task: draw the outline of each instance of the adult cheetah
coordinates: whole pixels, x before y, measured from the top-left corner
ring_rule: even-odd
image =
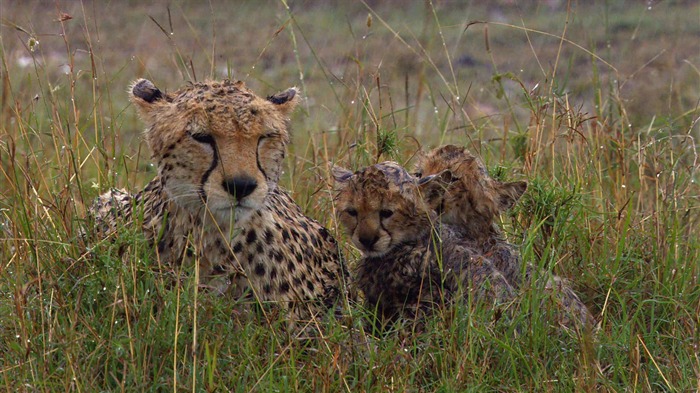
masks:
[[[342,294],[346,271],[336,241],[322,225],[303,214],[299,206],[278,185],[288,140],[288,117],[299,101],[298,91],[292,88],[263,100],[239,81],[212,81],[193,83],[171,93],[162,92],[150,81],[141,78],[131,87],[131,99],[146,126],[145,137],[159,173],[141,192],[133,195],[121,190],[113,190],[100,196],[92,208],[98,235],[104,237],[113,233],[117,227],[134,221],[135,216],[143,215],[142,228],[146,236],[154,245],[161,261],[175,265],[198,258],[203,281],[237,296],[248,293],[263,301],[274,301],[294,309],[294,317],[307,317],[337,303]]]
[[[441,176],[429,176],[418,180],[395,162],[383,162],[353,173],[337,166],[333,171],[337,189],[336,202],[340,221],[363,256],[356,265],[353,276],[354,282],[363,294],[368,308],[377,310],[377,315],[382,322],[395,320],[400,317],[415,318],[430,312],[434,306],[473,293],[480,299],[500,303],[511,301],[514,293],[512,287],[490,261],[463,244],[455,231],[447,226],[438,227],[437,216],[424,201],[423,195],[438,195],[446,190]]]
[[[537,277],[542,287],[553,295],[551,299],[557,303],[555,310],[560,324],[570,327],[590,327],[595,320],[566,280],[561,277],[538,272],[532,264],[523,265],[521,257],[516,247],[506,241],[498,225],[495,221],[499,214],[514,206],[527,189],[527,182],[522,181],[510,182],[501,182],[491,178],[483,164],[466,149],[453,145],[445,145],[421,155],[415,169],[415,173],[418,177],[440,175],[448,181],[445,192],[426,196],[428,202],[440,215],[441,222],[457,229],[465,243],[476,252],[489,258],[514,288],[520,288],[524,281],[530,282],[533,277]]]

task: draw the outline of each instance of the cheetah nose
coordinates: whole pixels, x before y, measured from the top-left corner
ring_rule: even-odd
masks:
[[[375,236],[361,236],[359,237],[359,241],[366,249],[367,250],[372,250],[372,249],[374,245],[377,241],[377,237]]]
[[[222,182],[222,186],[226,191],[232,195],[237,199],[240,200],[251,194],[257,186],[257,181],[254,179],[247,176],[239,176],[232,179],[225,180]]]

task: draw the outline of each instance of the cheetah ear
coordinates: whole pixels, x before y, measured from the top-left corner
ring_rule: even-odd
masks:
[[[417,180],[417,184],[423,199],[431,210],[438,210],[443,202],[445,193],[448,187],[454,180],[454,178],[450,170],[445,170],[440,173],[423,177]]]
[[[281,111],[283,114],[287,115],[292,112],[299,102],[300,100],[300,96],[298,90],[295,88],[290,88],[285,91],[267,97],[267,100],[276,105],[277,109]]]
[[[334,164],[332,168],[332,172],[336,185],[337,185],[345,183],[353,176],[352,172],[344,168],[335,165]]]
[[[416,161],[415,166],[414,164],[412,175],[417,178],[421,178],[423,174],[425,159],[426,161],[427,154],[423,149],[419,150],[415,153]]]
[[[505,211],[513,207],[526,191],[528,184],[526,181],[521,181],[505,183],[496,181],[494,188],[497,194],[498,200],[497,199],[499,211]]]
[[[150,81],[146,79],[138,79],[132,86],[130,90],[130,95],[131,101],[135,104],[140,115],[145,121],[151,121],[158,109],[161,108],[168,101],[166,96]]]

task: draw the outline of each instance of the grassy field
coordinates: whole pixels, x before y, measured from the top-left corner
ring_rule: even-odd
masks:
[[[7,391],[441,391],[700,391],[700,160],[700,4],[694,1],[573,1],[520,1],[198,2],[1,1],[0,43],[2,88],[0,138],[0,389]],[[298,85],[306,99],[293,120],[293,142],[282,182],[306,212],[336,233],[351,264],[358,255],[334,222],[329,162],[355,168],[390,158],[410,166],[417,151],[449,142],[464,145],[484,159],[495,177],[528,180],[531,186],[519,206],[501,219],[511,242],[521,245],[524,259],[568,278],[600,322],[596,336],[564,331],[547,323],[547,311],[536,306],[544,295],[535,290],[522,293],[522,313],[512,321],[495,320],[486,310],[462,306],[429,320],[427,332],[408,334],[406,329],[376,337],[362,327],[367,312],[353,304],[345,320],[315,324],[316,337],[300,341],[287,335],[283,318],[241,311],[241,302],[198,291],[192,266],[179,271],[159,270],[149,246],[135,228],[124,228],[117,241],[84,244],[79,235],[90,200],[109,187],[141,188],[155,175],[134,109],[130,107],[126,92],[131,80],[146,76],[163,89],[173,90],[188,81],[227,77],[243,80],[262,96]]]

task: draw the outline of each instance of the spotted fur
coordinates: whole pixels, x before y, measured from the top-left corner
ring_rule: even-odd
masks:
[[[441,177],[431,176],[418,180],[396,163],[384,162],[366,168],[355,173],[336,167],[334,172],[338,193],[335,199],[339,213],[339,220],[363,256],[356,265],[353,276],[354,282],[363,294],[368,308],[378,310],[379,317],[384,320],[393,320],[400,317],[415,317],[427,313],[436,305],[474,293],[479,299],[501,303],[513,298],[513,289],[488,259],[478,254],[461,242],[456,232],[445,226],[437,228],[437,216],[424,201],[423,194],[440,194],[444,187]]]
[[[241,82],[225,80],[190,84],[172,93],[161,92],[151,81],[140,79],[131,88],[131,99],[146,124],[145,137],[159,174],[140,192],[133,195],[121,190],[113,190],[99,196],[92,209],[98,236],[109,237],[119,225],[127,225],[139,217],[145,235],[154,244],[159,261],[175,265],[198,258],[202,280],[237,296],[248,293],[263,301],[275,301],[295,309],[296,316],[302,317],[323,309],[337,302],[341,295],[346,272],[335,240],[323,226],[306,216],[286,192],[277,186],[288,141],[288,117],[300,99],[297,90],[291,89],[265,99],[258,97]]]
[[[439,174],[448,181],[444,193],[426,196],[426,201],[439,215],[441,222],[456,229],[465,243],[478,254],[487,256],[513,287],[520,288],[525,280],[531,286],[531,277],[538,277],[539,281],[534,284],[550,293],[559,317],[561,325],[570,326],[586,326],[594,321],[588,310],[565,279],[539,272],[530,263],[524,266],[517,247],[507,242],[495,220],[499,214],[512,207],[526,191],[527,183],[523,181],[504,183],[491,178],[488,174],[484,165],[466,149],[452,145],[445,145],[437,148],[421,156],[415,170],[417,176],[433,176]]]

